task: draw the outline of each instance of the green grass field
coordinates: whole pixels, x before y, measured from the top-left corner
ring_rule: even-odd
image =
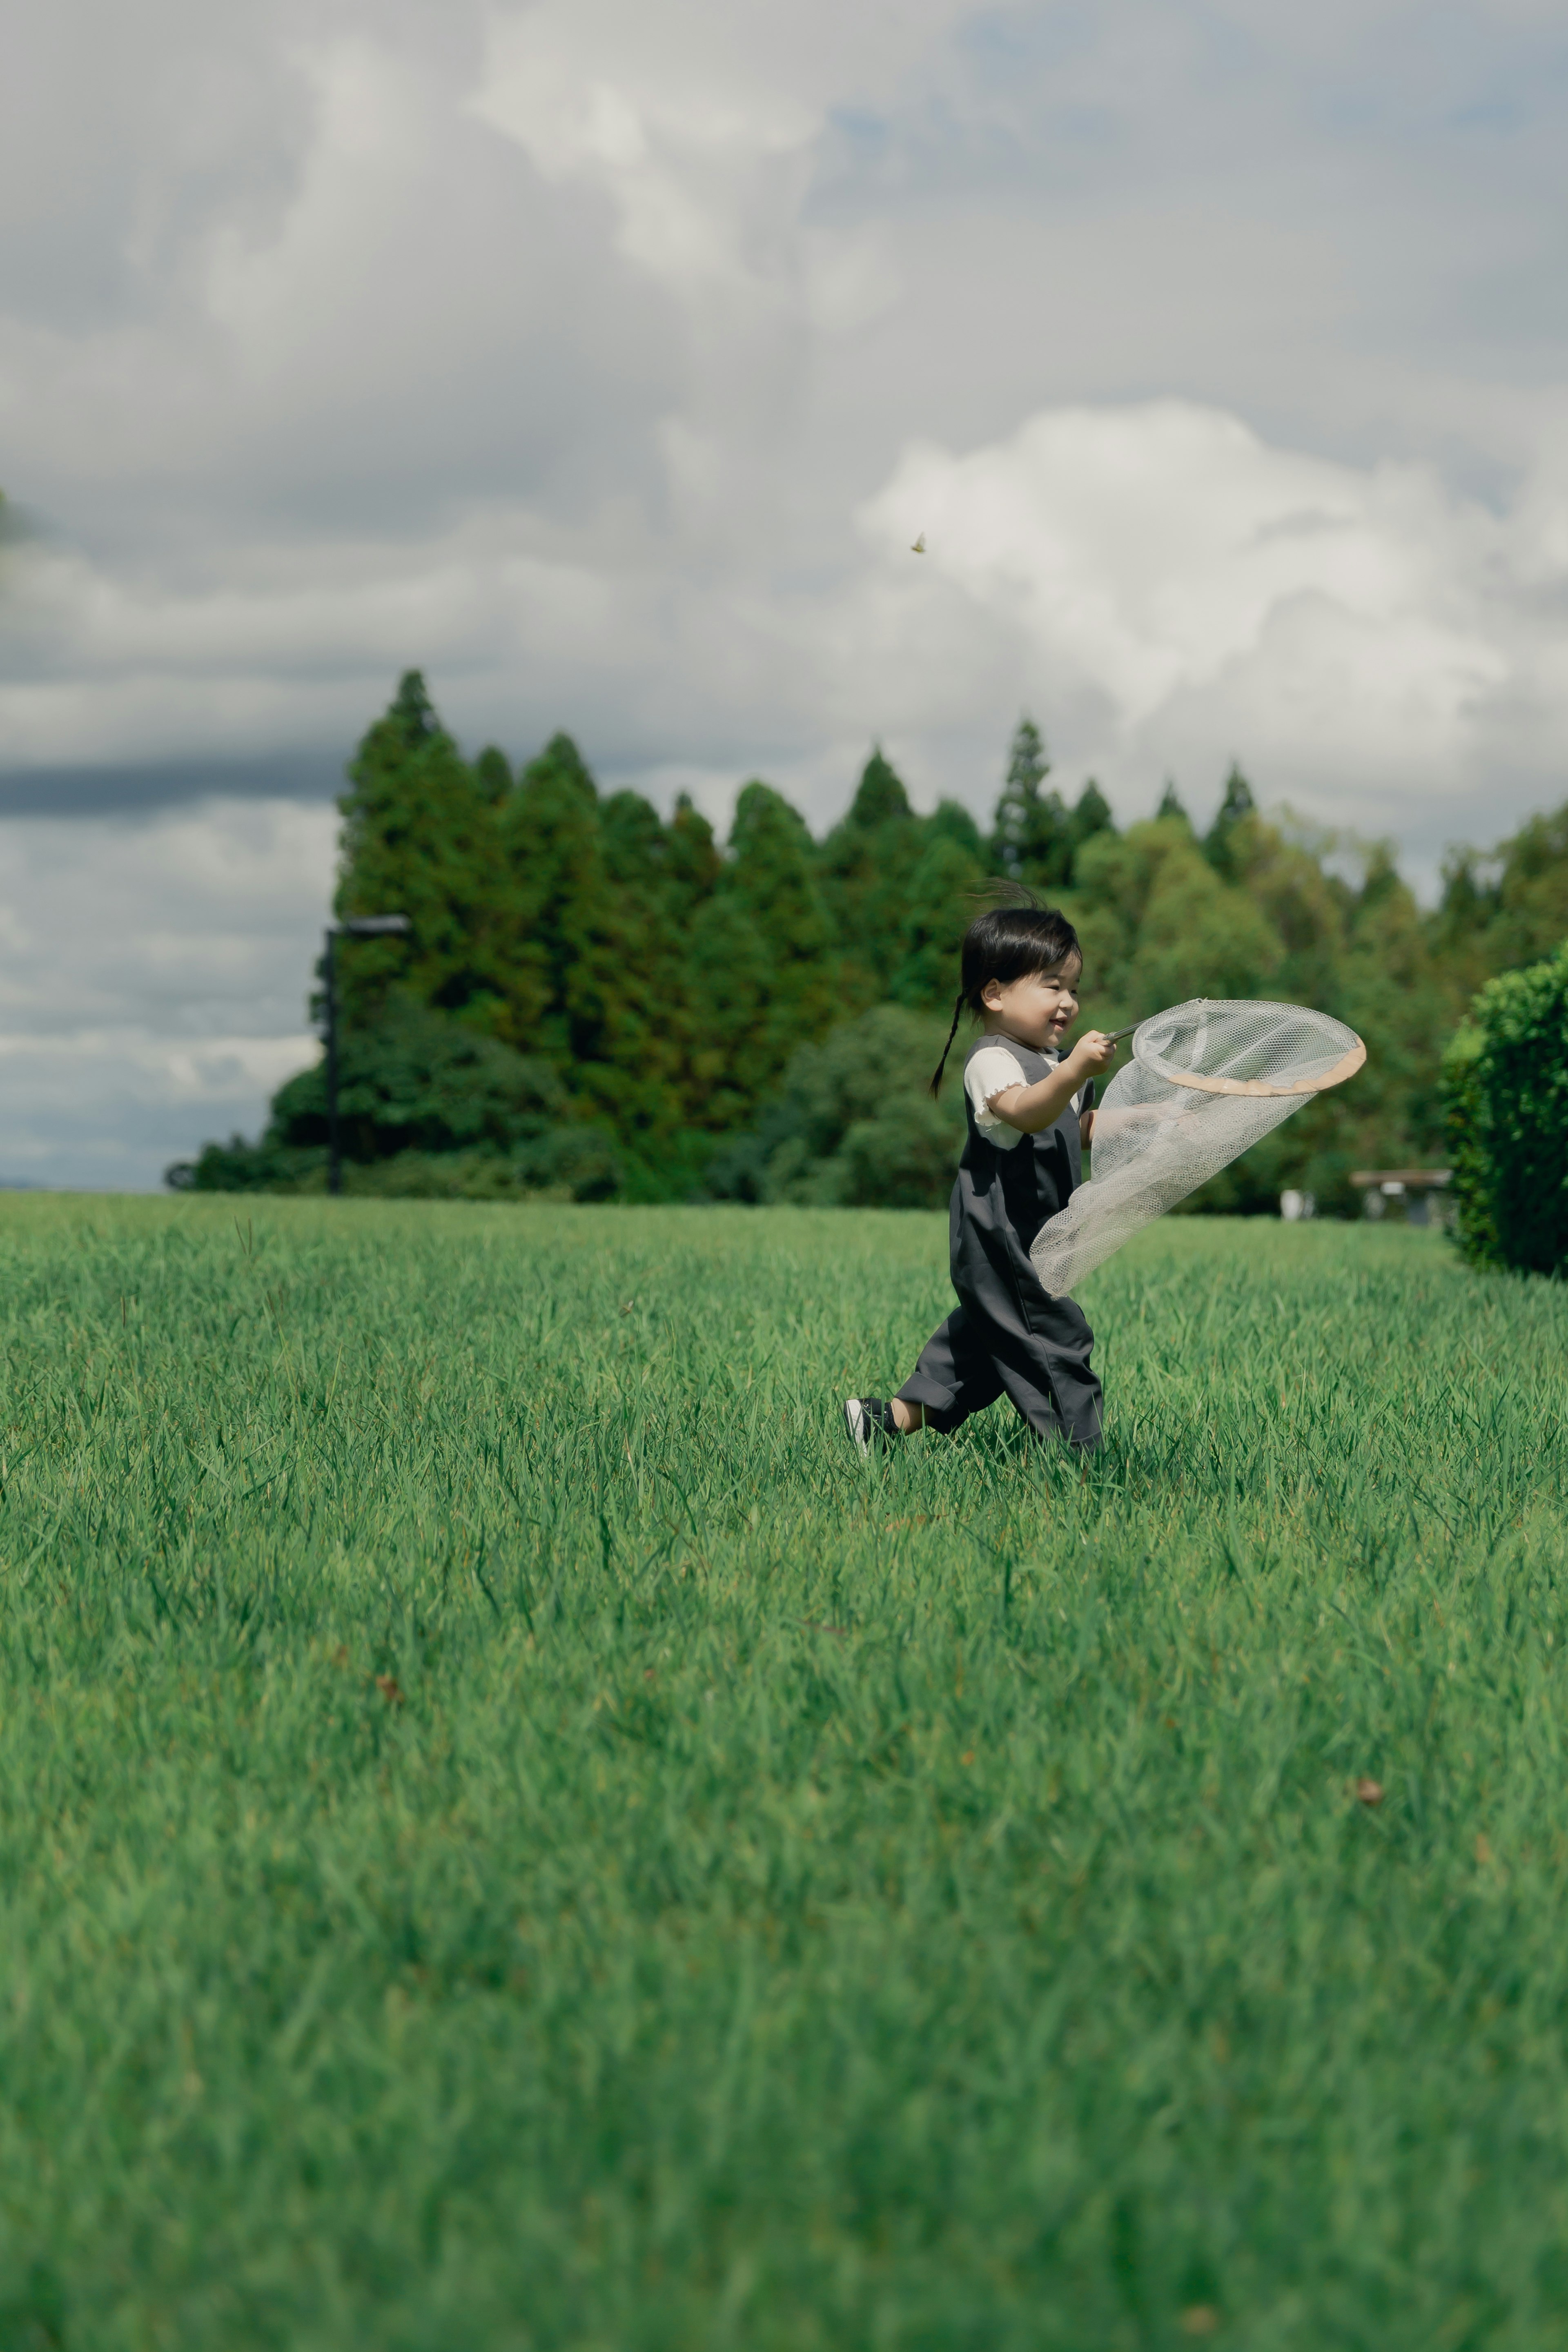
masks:
[[[4,1637],[0,1685],[0,2345],[89,2352],[1029,2352],[1220,2343],[1255,2352],[1560,2347],[1568,2332],[1568,1290],[1464,1272],[1435,1233],[1181,1222],[1149,1234],[1084,1287],[1109,1394],[1109,1444],[1089,1466],[1031,1445],[1008,1410],[866,1468],[838,1433],[838,1397],[894,1383],[948,1302],[943,1221],[914,1215],[259,1202],[0,1201]]]

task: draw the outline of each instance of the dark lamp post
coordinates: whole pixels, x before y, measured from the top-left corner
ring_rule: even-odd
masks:
[[[338,1020],[335,979],[335,953],[338,938],[365,938],[407,934],[413,929],[410,919],[402,913],[384,916],[352,918],[326,929],[323,962],[325,1009],[329,1150],[328,1192],[332,1195],[342,1194],[342,1181],[338,1096]]]

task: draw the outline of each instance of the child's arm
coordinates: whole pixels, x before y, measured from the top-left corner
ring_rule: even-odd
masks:
[[[1039,1133],[1053,1125],[1087,1079],[1111,1066],[1117,1047],[1103,1033],[1089,1032],[1047,1077],[1032,1086],[1014,1086],[989,1099],[988,1108],[1011,1126],[1025,1133]]]

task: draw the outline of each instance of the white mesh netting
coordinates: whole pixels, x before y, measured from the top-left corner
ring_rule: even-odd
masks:
[[[1345,1025],[1302,1006],[1251,1001],[1193,1000],[1150,1018],[1133,1034],[1131,1061],[1112,1077],[1094,1118],[1091,1180],[1038,1233],[1030,1255],[1047,1291],[1060,1297],[1136,1232],[1230,1163],[1317,1093],[1352,1075],[1365,1058],[1362,1042]]]

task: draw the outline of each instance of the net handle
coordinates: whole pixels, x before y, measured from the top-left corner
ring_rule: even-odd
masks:
[[[1322,1076],[1289,1087],[1178,1071],[1159,1062],[1154,1073],[1170,1083],[1212,1094],[1240,1097],[1281,1097],[1310,1095],[1338,1085],[1355,1074],[1366,1062],[1366,1046],[1358,1036],[1352,1047]]]

